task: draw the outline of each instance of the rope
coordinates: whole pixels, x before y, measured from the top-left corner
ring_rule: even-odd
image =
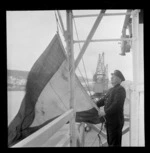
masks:
[[[85,80],[84,80],[87,88],[89,92],[89,93],[91,97],[91,94],[88,81],[87,76],[87,75],[84,62],[82,57],[82,63],[83,61],[84,70],[86,75],[87,85]],[[100,111],[94,102],[92,102],[93,107],[95,107],[95,108],[98,112],[99,115]],[[76,26],[75,20],[73,18],[74,21],[75,29],[77,37],[78,41],[79,39]],[[79,48],[81,51],[80,43],[77,44],[79,44]],[[82,76],[83,80],[84,79],[83,75],[81,74]],[[78,69],[79,71],[79,66]],[[81,73],[81,70],[80,72]],[[95,102],[95,99],[94,100]]]
[[[60,27],[60,29],[63,35],[63,31],[60,24],[56,14],[56,10],[55,12],[55,16],[57,28],[57,33],[59,33],[59,29]],[[59,28],[58,27],[59,25]]]
[[[100,135],[103,128],[103,124],[105,123],[102,123],[101,126],[101,128],[98,134],[97,135],[99,139],[99,147],[101,142],[102,147],[103,145]]]
[[[86,77],[86,80],[84,78],[78,66],[78,70],[79,70],[81,76],[82,76],[83,81],[84,81],[87,88],[89,92],[90,96],[92,95],[90,89],[88,79],[87,79],[87,75],[85,65],[82,57],[82,61],[85,73]],[[59,29],[60,27],[60,29],[63,35],[63,32],[60,25],[57,17],[56,12],[55,13],[56,22],[57,28],[57,33],[59,33]],[[78,39],[79,41],[79,39],[76,26],[75,19],[74,22],[76,33]],[[80,51],[81,49],[80,44],[78,42],[79,46]],[[62,101],[60,98],[60,97],[58,98]],[[58,95],[56,92],[55,93]],[[85,81],[87,80],[87,82]],[[58,27],[59,25],[59,28]],[[70,70],[71,72],[71,69]],[[54,90],[54,89],[53,88],[53,90]],[[96,107],[96,109],[97,109],[97,108]]]
[[[92,147],[97,139],[97,137],[95,137],[95,139],[91,145]]]
[[[56,12],[54,12],[55,14],[56,23],[57,29],[57,34],[59,32],[58,25],[58,19],[56,15]]]
[[[84,78],[84,77],[81,72],[78,66],[78,71],[79,71],[81,76],[82,76],[83,81],[84,81],[87,88],[89,92],[89,93],[91,97],[90,89],[87,83]]]
[[[77,67],[85,83],[91,97],[91,94],[88,80],[85,66],[83,58],[82,57],[82,61],[85,73],[87,82],[85,80],[79,68],[80,67]],[[79,36],[78,35],[76,26],[75,19],[73,19],[75,27],[76,34],[77,36],[78,41],[79,40]],[[79,43],[79,49],[81,52],[81,47],[79,42],[78,45]]]
[[[83,81],[84,81],[87,88],[89,92],[90,96],[92,95],[90,91],[89,82],[88,82],[86,70],[85,65],[82,57],[82,61],[85,73],[86,77],[86,80],[84,78],[78,66],[78,72],[79,70],[81,77],[82,75]],[[59,33],[59,29],[60,27],[60,29],[63,35],[63,32],[60,24],[59,23],[59,21],[56,14],[56,10],[55,12],[55,14],[57,29],[57,33]],[[78,39],[79,41],[79,39],[76,26],[75,20],[73,19],[75,27],[76,33]],[[79,48],[81,51],[80,43],[77,44],[79,44]],[[59,26],[59,28],[57,27]],[[85,81],[87,80],[87,82]],[[70,71],[71,71],[71,70],[70,69]]]
[[[86,76],[86,80],[84,78],[78,66],[78,70],[80,72],[80,74],[82,76],[82,78],[85,83],[85,85],[86,85],[87,89],[88,89],[90,96],[90,97],[92,94],[91,94],[90,87],[89,87],[89,82],[88,82],[87,73],[86,73],[86,68],[85,67],[84,61],[82,57],[82,63],[83,63],[84,71]],[[63,32],[60,24],[56,14],[56,11],[55,11],[56,25],[57,25],[57,33],[59,33],[59,28],[60,28],[61,31],[63,35]],[[74,22],[74,25],[75,25],[76,34],[79,41],[78,33],[77,33],[76,23],[75,23],[75,20],[73,19]],[[80,43],[78,43],[79,44],[79,49],[81,50],[81,46],[80,46]],[[59,26],[59,28],[58,27]],[[71,71],[71,70],[70,70]],[[86,81],[87,80],[87,81]]]
[[[97,139],[98,138],[99,138],[99,146],[103,146],[103,145],[100,135],[102,131],[104,123],[102,123],[101,126],[99,133],[97,135],[98,137],[97,136],[91,145],[92,146],[93,146]]]
[[[50,81],[50,85],[55,93],[58,97],[62,103],[66,110],[68,110],[68,109],[59,95],[55,90],[54,87],[53,87],[51,82]]]

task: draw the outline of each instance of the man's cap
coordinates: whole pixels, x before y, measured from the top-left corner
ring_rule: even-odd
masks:
[[[123,81],[125,81],[125,79],[122,73],[120,72],[122,71],[116,70],[115,69],[114,73],[110,73],[113,75],[114,75],[118,77]]]

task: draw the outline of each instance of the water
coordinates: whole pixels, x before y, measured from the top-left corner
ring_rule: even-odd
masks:
[[[19,109],[23,98],[25,94],[25,91],[8,91],[7,94],[8,94],[7,97],[8,99],[7,104],[7,108],[8,112],[7,110],[8,116],[8,126],[9,124],[15,116],[17,113]]]

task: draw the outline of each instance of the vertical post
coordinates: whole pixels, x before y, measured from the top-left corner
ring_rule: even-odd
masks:
[[[139,20],[139,10],[135,10],[132,14],[133,15],[132,22],[133,36],[132,47],[133,65],[133,96],[132,101],[130,105],[131,109],[130,122],[131,127],[130,128],[130,132],[131,146],[143,146],[144,144],[144,106],[143,108],[144,103],[144,99],[142,98],[144,94],[143,92],[144,90],[143,85],[144,87],[144,84],[143,77],[140,76],[144,74],[140,74],[143,73],[143,59],[141,58],[143,54],[142,41],[140,41],[140,37],[138,37],[142,35],[140,35]]]
[[[140,67],[139,74],[139,84],[138,89],[140,98],[139,99],[139,118],[140,116],[139,125],[139,145],[141,146],[145,146],[145,132],[144,128],[145,124],[144,126],[145,123],[144,120],[145,122],[144,117],[144,66],[143,51],[143,22],[141,23],[139,23],[139,59],[140,57],[139,62],[139,69]],[[138,15],[140,16],[140,14]],[[140,17],[138,18],[140,19]],[[143,18],[142,16],[141,18]]]
[[[132,92],[133,91],[131,86],[130,85],[129,92],[129,101],[130,99],[129,104],[129,146],[131,146],[131,106],[132,98],[131,100]]]
[[[139,48],[138,47],[138,23],[139,25],[138,18],[138,14],[136,10],[134,12],[133,10],[132,17],[132,25],[133,33],[132,50],[133,67],[133,93],[132,93],[133,95],[132,100],[130,105],[131,109],[130,120],[130,132],[131,146],[138,146],[138,95],[136,90],[137,82],[137,75],[138,65],[136,65],[137,63],[137,53]]]
[[[85,124],[86,123],[82,122],[78,125],[77,130],[78,128],[78,140],[77,138],[78,144],[77,143],[78,147],[84,147],[85,139]]]
[[[74,81],[75,77],[74,72],[74,61],[73,44],[73,30],[72,15],[72,11],[70,10],[68,10],[66,11],[67,15],[67,45],[68,59],[69,65],[70,77],[69,81],[70,79],[70,109],[73,108],[74,110],[74,116],[70,121],[70,145],[71,147],[75,147],[76,145],[76,136],[75,121],[76,113],[74,107]]]

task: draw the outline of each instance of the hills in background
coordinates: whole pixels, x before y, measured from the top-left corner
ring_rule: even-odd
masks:
[[[28,79],[27,78],[29,72],[28,71],[14,70],[7,70],[7,77],[12,76],[16,78]]]
[[[7,78],[8,90],[24,90],[28,75],[29,71],[15,70],[7,70]],[[81,83],[85,81],[86,80],[90,81],[91,83],[92,79],[89,79],[83,78],[80,76],[78,76],[78,77],[81,82]]]
[[[27,79],[27,78],[29,71],[13,70],[7,70],[7,77],[11,77],[10,76],[20,79]],[[85,77],[83,78],[79,76],[78,77],[81,82],[82,82],[87,79]],[[88,78],[88,81],[92,81],[93,80]],[[83,81],[83,79],[84,79],[84,80]]]
[[[7,89],[9,90],[13,90],[17,91],[21,90],[25,90],[25,87],[28,74],[28,71],[13,70],[7,70]]]

